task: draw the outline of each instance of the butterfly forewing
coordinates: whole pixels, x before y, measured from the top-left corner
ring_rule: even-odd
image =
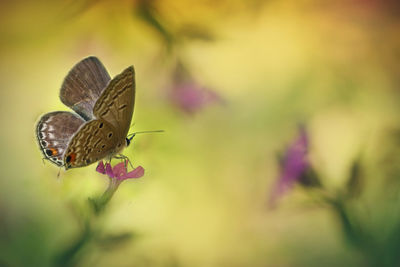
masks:
[[[106,121],[101,119],[97,120],[93,120],[83,125],[71,140],[68,146],[67,153],[65,153],[64,160],[66,169],[70,168],[86,166],[106,157],[112,155],[121,149],[124,144],[119,140],[114,127]]]
[[[133,66],[126,69],[120,74],[110,81],[107,87],[95,104],[93,112],[96,118],[100,118],[110,123],[116,130],[120,140],[124,140],[129,130],[133,112],[135,97],[135,75]]]
[[[37,124],[36,129],[36,134],[40,148],[45,158],[49,160],[59,166],[63,166],[64,162],[64,155],[67,148],[69,142],[71,138],[85,122],[84,120],[77,115],[70,112],[59,111],[55,112],[48,113],[42,116]]]
[[[86,120],[94,119],[93,114],[93,108],[96,102],[106,87],[110,80],[110,77],[100,60],[95,57],[88,57],[76,64],[71,70],[65,78],[60,91],[60,98],[62,102],[76,112]]]

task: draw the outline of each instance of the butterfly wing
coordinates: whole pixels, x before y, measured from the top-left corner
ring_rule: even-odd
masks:
[[[109,123],[116,129],[119,139],[125,140],[127,134],[129,130],[134,108],[135,96],[135,74],[133,66],[130,66],[121,73],[112,79],[94,106],[93,113],[96,118],[105,120]]]
[[[59,166],[64,166],[64,155],[67,148],[69,142],[72,137],[85,122],[82,118],[77,115],[70,112],[58,111],[45,114],[39,120],[36,127],[36,134],[39,145],[42,152],[45,158],[49,160],[53,163]]]
[[[100,119],[98,120],[93,120],[84,124],[73,137],[68,145],[67,153],[65,153],[63,161],[64,161],[66,169],[71,168],[87,166],[99,160],[112,155],[121,150],[124,144],[119,138],[114,127],[106,121]]]
[[[111,79],[105,68],[98,58],[91,56],[82,60],[74,66],[65,78],[60,91],[60,98],[62,102],[76,112],[86,120],[94,119],[93,112],[92,112],[95,104]]]
[[[129,67],[110,81],[108,85],[94,105],[93,114],[97,119],[88,122],[80,128],[78,132],[73,137],[68,146],[68,150],[64,157],[64,161],[66,169],[70,168],[86,166],[106,157],[111,157],[122,149],[125,144],[125,140],[130,124],[132,118],[135,95],[135,88],[134,71],[133,67]]]

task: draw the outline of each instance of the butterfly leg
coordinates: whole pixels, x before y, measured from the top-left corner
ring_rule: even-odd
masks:
[[[121,163],[124,159],[125,158],[121,156],[123,155],[114,155],[113,159],[114,158],[120,160],[121,160]]]
[[[120,154],[114,157],[120,159],[124,160],[125,168],[127,168],[126,163],[127,161],[133,170],[134,168],[129,158],[126,156],[122,154]]]
[[[127,156],[126,158],[127,160],[132,169],[134,169],[134,168],[131,162]]]
[[[122,161],[125,159],[127,159],[121,155],[117,155],[113,157],[116,159],[118,159]]]
[[[114,158],[117,159],[121,160],[121,162],[124,162],[124,167],[126,168],[127,167],[125,162],[123,161],[126,159],[123,155],[119,154],[121,155],[115,155]]]
[[[57,175],[57,179],[59,179],[61,170],[62,167],[60,167]]]

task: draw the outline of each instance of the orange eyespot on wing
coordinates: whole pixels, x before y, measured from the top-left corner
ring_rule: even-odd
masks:
[[[65,158],[65,162],[68,164],[73,164],[76,158],[76,153],[72,153],[66,156],[68,157]]]
[[[85,122],[83,119],[76,114],[70,112],[60,111],[48,113],[42,116],[36,126],[36,135],[39,146],[45,158],[46,159],[60,167],[65,165],[65,161],[64,160],[68,144],[71,138]]]
[[[47,148],[45,151],[46,155],[50,157],[50,156],[54,156],[58,155],[58,153],[57,149],[53,148]]]
[[[67,152],[64,158],[65,167],[67,169],[87,166],[99,160],[116,153],[117,152],[117,144],[120,142],[118,133],[113,126],[106,121],[99,119],[101,120],[93,120],[84,124],[72,138],[68,145]]]

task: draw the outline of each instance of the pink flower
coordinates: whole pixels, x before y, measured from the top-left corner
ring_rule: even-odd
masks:
[[[198,83],[192,76],[188,68],[179,60],[176,63],[175,69],[172,74],[172,82],[168,88],[168,96],[171,103],[182,111],[188,114],[193,114],[203,109],[207,106],[213,103],[217,102],[222,103],[224,102],[221,96],[217,93],[209,88]]]
[[[192,114],[202,109],[206,106],[214,102],[221,100],[219,95],[218,95],[213,91],[207,88],[203,87],[196,83],[192,81],[187,81],[189,82],[184,82],[175,84],[171,91],[171,95],[170,95],[172,103],[183,111],[187,113]]]
[[[105,173],[111,178],[114,178],[114,174],[110,163],[106,163]]]
[[[97,168],[96,166],[96,171],[100,173],[105,174],[105,169],[103,161],[100,161],[98,164]]]
[[[142,166],[138,166],[138,167],[129,172],[127,172],[127,168],[126,167],[128,163],[128,161],[122,162],[112,167],[110,163],[106,163],[105,167],[104,164],[101,160],[96,169],[96,171],[103,174],[107,174],[110,178],[114,178],[121,181],[132,178],[139,178],[143,176],[144,174],[144,169]]]
[[[287,148],[282,164],[281,168],[281,172],[278,180],[273,190],[270,204],[274,204],[277,198],[281,196],[292,187],[295,183],[299,181],[304,173],[310,166],[307,156],[309,144],[307,132],[304,128],[300,128],[298,136],[294,140],[292,144]]]

